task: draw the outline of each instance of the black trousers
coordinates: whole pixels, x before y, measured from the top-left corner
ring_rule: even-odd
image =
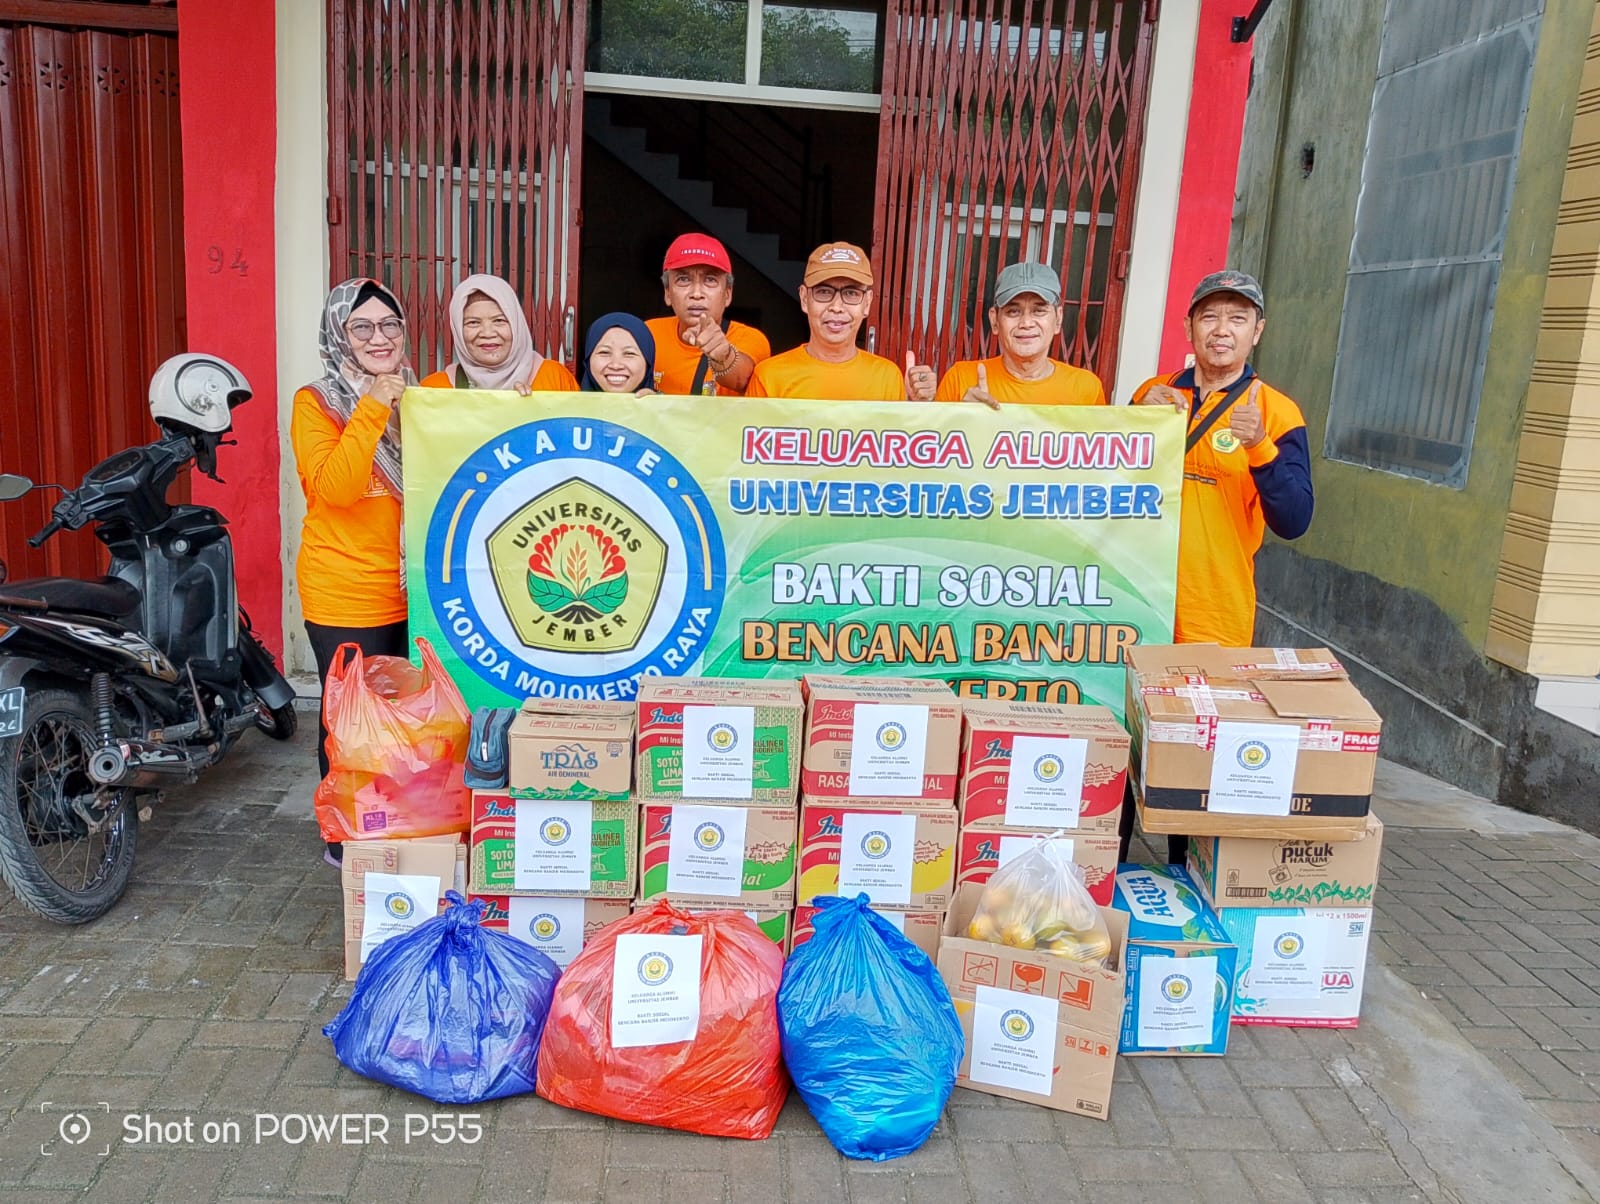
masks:
[[[387,655],[403,657],[408,656],[407,621],[403,621],[379,627],[335,627],[306,622],[305,626],[325,695],[328,675],[337,650],[343,643],[357,644],[364,655]],[[324,716],[319,708],[318,758],[321,775],[325,778],[330,770],[326,749],[327,730]]]
[[[1126,786],[1119,819],[1119,864],[1127,862],[1135,817],[1135,802],[1131,780]],[[1188,848],[1188,836],[1170,834],[1167,838],[1168,851],[1167,856],[1168,864],[1182,865],[1186,860]]]

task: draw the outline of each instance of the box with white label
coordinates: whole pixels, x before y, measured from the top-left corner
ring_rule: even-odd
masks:
[[[641,800],[721,799],[791,806],[797,804],[804,705],[798,682],[784,681],[646,677],[640,684],[637,706],[637,794]]]
[[[864,892],[875,906],[902,911],[944,911],[949,905],[953,889],[958,823],[954,809],[938,805],[914,806],[897,799],[823,800],[803,798],[800,819],[800,863],[799,902],[807,903],[818,895],[854,896]]]
[[[1129,735],[1108,707],[974,699],[963,703],[963,744],[959,806],[963,827],[1058,828],[1116,833],[1123,799],[1129,755]]]
[[[1179,867],[1120,864],[1115,878],[1114,907],[1128,914],[1127,999],[1121,1026],[1120,1053],[1219,1056],[1226,1052],[1238,950],[1186,871]]]
[[[931,961],[936,959],[945,917],[943,912],[906,912],[875,906],[874,911],[928,956]],[[809,941],[814,934],[813,918],[818,909],[810,904],[801,904],[795,908],[791,951]]]
[[[716,801],[671,803],[650,802],[641,807],[640,900],[666,898],[682,906],[723,907],[761,912],[788,911],[795,902],[797,807],[757,806]]]
[[[630,801],[515,798],[505,792],[474,790],[470,835],[469,881],[473,891],[489,895],[509,892],[630,899],[635,895],[639,823],[638,805]]]
[[[1132,742],[1130,775],[1143,829],[1151,833],[1286,839],[1358,839],[1365,830],[1379,749],[1382,721],[1327,649],[1226,648],[1205,644],[1135,646],[1127,651],[1127,719]]]
[[[958,885],[969,883],[979,885],[985,883],[998,868],[1023,852],[1047,833],[1004,828],[978,827],[962,829],[958,848],[956,881]],[[1072,830],[1049,836],[1083,872],[1086,889],[1097,906],[1110,906],[1119,845],[1119,836],[1095,831]]]
[[[507,733],[509,793],[521,797],[622,801],[630,797],[632,783],[634,719],[632,704],[595,702],[568,704],[554,700],[536,700],[521,707]]]
[[[341,867],[341,884],[344,901],[345,977],[354,979],[382,928],[385,936],[398,934],[446,909],[445,892],[466,890],[466,847],[458,835],[432,837],[346,842]],[[369,894],[367,875],[382,875],[374,883],[387,882],[387,889]]]
[[[1358,1024],[1373,911],[1369,908],[1248,909],[1230,908],[1217,912],[1222,927],[1238,948],[1238,970],[1232,997],[1232,1023],[1304,1027],[1354,1028]]]
[[[488,895],[473,893],[468,895],[468,901],[478,900],[485,904],[481,927],[507,933],[542,951],[564,969],[584,946],[607,925],[629,915],[631,904],[627,900],[535,895]]]
[[[956,1081],[963,1088],[1101,1120],[1108,1119],[1118,1047],[1116,1035],[1080,1027],[1067,1007],[1032,995],[984,987],[975,999],[952,998],[963,1031],[964,1050]]]
[[[946,682],[934,680],[807,675],[803,680],[806,703],[806,727],[801,783],[803,794],[817,798],[895,798],[910,802],[953,804],[957,792],[962,705]]]

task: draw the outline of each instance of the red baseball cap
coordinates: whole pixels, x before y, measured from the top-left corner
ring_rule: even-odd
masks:
[[[714,238],[703,234],[686,234],[675,239],[667,250],[663,263],[663,271],[671,271],[692,266],[710,266],[731,274],[733,269],[729,255],[722,243]]]

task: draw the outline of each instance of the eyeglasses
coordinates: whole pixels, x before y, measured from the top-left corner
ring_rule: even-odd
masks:
[[[840,289],[830,285],[823,284],[809,287],[809,296],[814,300],[825,305],[831,304],[837,297],[847,305],[857,305],[864,301],[866,294],[865,289],[854,287],[847,287]]]
[[[386,338],[393,340],[398,339],[405,329],[403,321],[397,318],[388,318],[376,324],[364,319],[356,319],[347,323],[346,329],[353,342],[363,344],[370,342],[375,332],[380,332]]]

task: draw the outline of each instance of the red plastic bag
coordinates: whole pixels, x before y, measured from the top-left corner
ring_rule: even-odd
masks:
[[[783,965],[782,953],[742,911],[685,913],[664,901],[605,927],[570,964],[559,981],[542,1040],[537,1071],[537,1093],[556,1104],[620,1119],[716,1136],[762,1139],[770,1136],[789,1088],[781,1063],[776,1001]],[[679,975],[686,968],[670,954],[652,961],[654,948],[681,949],[652,940],[622,941],[631,937],[700,937],[698,1021],[692,1040],[618,1048],[613,1039],[638,1040],[637,1031],[625,1037],[613,1024],[614,980],[628,987],[635,976],[646,983],[663,972]],[[624,1026],[636,1021],[639,1013],[618,1013]]]
[[[353,642],[339,647],[325,685],[324,710],[330,771],[315,793],[315,810],[323,839],[335,842],[466,833],[470,820],[470,792],[462,782],[470,729],[470,714],[461,696],[427,641],[417,638],[421,668],[398,656],[365,657]]]

